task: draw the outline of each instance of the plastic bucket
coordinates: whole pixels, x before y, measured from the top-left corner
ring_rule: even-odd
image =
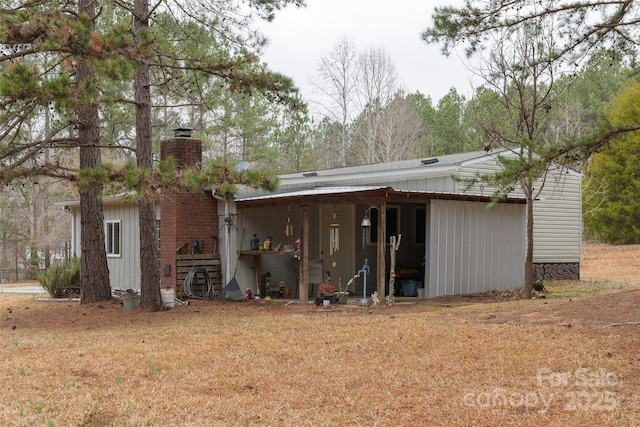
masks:
[[[126,311],[133,311],[139,308],[139,297],[137,293],[128,293],[122,296],[123,301],[123,305]]]
[[[417,288],[418,282],[414,281],[405,281],[403,282],[402,283],[402,292],[404,297],[417,297],[418,295]]]
[[[337,294],[338,299],[337,304],[347,304],[348,300],[349,292],[343,292]]]
[[[161,301],[163,306],[166,307],[174,307],[175,294],[174,289],[170,288],[166,289],[161,289]]]

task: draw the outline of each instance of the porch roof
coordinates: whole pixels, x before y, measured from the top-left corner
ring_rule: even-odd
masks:
[[[307,204],[311,203],[348,204],[356,202],[364,204],[369,203],[373,204],[385,202],[409,202],[418,203],[433,199],[472,201],[489,203],[492,197],[450,193],[442,193],[415,191],[397,190],[387,186],[353,186],[329,187],[318,187],[242,197],[235,199],[236,204],[240,208],[281,205],[287,203]],[[502,202],[507,203],[514,203],[525,204],[526,199],[518,197],[509,197]]]

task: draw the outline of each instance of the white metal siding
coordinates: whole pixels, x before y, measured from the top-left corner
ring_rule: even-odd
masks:
[[[139,220],[137,203],[131,202],[126,204],[110,205],[104,205],[104,217],[105,221],[112,220],[121,220],[121,255],[118,257],[108,257],[107,260],[109,271],[111,287],[115,289],[124,289],[131,288],[140,290],[140,267]]]
[[[435,297],[441,295],[460,294],[520,288],[524,282],[524,205],[514,204],[502,204],[488,210],[486,203],[434,200],[430,203],[429,275],[426,292],[428,297]]]
[[[456,186],[450,175],[445,176],[433,177],[427,177],[419,179],[398,180],[383,182],[378,182],[375,184],[391,186],[395,190],[431,192],[438,193],[452,193],[456,191]]]
[[[575,263],[580,262],[580,248],[582,231],[581,212],[581,178],[577,173],[563,169],[555,169],[550,172],[539,198],[534,203],[534,263],[556,263],[560,262]]]
[[[562,168],[553,168],[548,172],[543,189],[534,204],[534,263],[580,263],[581,236],[581,178],[578,173]],[[489,174],[498,170],[501,166],[494,160],[490,158],[483,162],[478,162],[461,168],[457,174],[461,177],[469,178],[477,174]],[[476,185],[467,193],[487,196],[491,195],[492,188]],[[459,182],[457,191],[463,192],[465,184]],[[518,189],[513,194],[521,196],[522,192]],[[543,181],[538,179],[537,186],[542,185]]]
[[[112,288],[117,289],[128,289],[126,288],[140,289],[140,256],[139,233],[139,223],[137,203],[134,201],[118,204],[104,204],[104,220],[121,220],[121,257],[107,257],[107,263],[109,270],[110,284]],[[78,207],[73,210],[74,215],[72,236],[73,240],[73,250],[76,255],[81,256],[81,232],[80,209]]]

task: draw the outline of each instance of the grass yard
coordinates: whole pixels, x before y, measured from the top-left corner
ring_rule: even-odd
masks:
[[[640,311],[640,280],[636,279],[640,248],[585,244],[581,281],[549,284],[547,298],[530,300],[503,298],[497,303],[491,297],[441,299],[419,303],[402,302],[390,307],[333,306],[329,308],[260,301],[240,302],[198,301],[163,312],[125,312],[120,301],[85,306],[70,302],[43,303],[30,296],[0,294],[0,426],[488,426],[634,426],[640,424]]]

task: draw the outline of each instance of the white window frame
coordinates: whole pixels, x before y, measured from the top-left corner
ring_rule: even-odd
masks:
[[[107,257],[122,257],[122,220],[105,220],[105,237],[106,251]]]

